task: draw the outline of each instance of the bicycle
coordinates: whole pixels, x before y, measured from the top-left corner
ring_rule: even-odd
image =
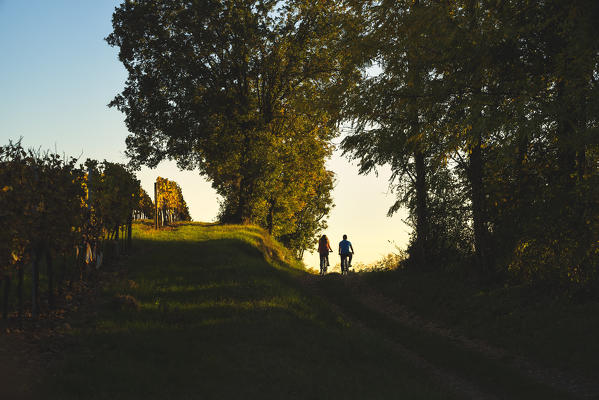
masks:
[[[349,254],[343,254],[345,255],[341,255],[341,274],[343,275],[347,275],[349,271],[350,264],[349,263]]]
[[[326,257],[322,257],[321,255],[320,260],[320,275],[322,276],[326,275],[327,271],[328,263],[328,256]]]

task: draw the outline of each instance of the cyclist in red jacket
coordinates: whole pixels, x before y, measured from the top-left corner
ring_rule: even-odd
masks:
[[[330,243],[326,235],[322,235],[319,241],[318,251],[320,255],[320,271],[321,275],[326,274],[327,267],[330,266],[329,259],[329,254],[332,250]]]

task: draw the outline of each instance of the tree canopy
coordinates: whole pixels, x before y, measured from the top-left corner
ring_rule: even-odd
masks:
[[[319,191],[331,189],[330,174],[325,167],[325,159],[330,156],[329,141],[335,136],[339,115],[338,95],[355,77],[355,65],[349,45],[356,28],[355,15],[341,2],[296,0],[278,1],[214,1],[126,1],[116,9],[113,18],[114,31],[107,38],[108,43],[120,48],[119,56],[129,74],[125,89],[110,103],[126,114],[126,122],[131,134],[127,139],[127,153],[134,165],[156,166],[163,159],[174,159],[181,168],[195,169],[210,179],[218,194],[222,196],[221,217],[223,221],[260,223],[280,237],[291,234],[300,226],[289,221],[308,214],[304,210],[308,205],[321,204],[317,199],[329,199],[310,215],[321,218],[331,206],[330,196]]]
[[[593,22],[599,14],[599,6],[593,1],[550,1],[546,2],[492,1],[365,1],[359,6],[366,18],[365,44],[373,50],[364,67],[376,62],[382,71],[376,76],[364,75],[363,81],[350,92],[346,114],[357,129],[342,142],[345,152],[359,160],[362,173],[366,173],[386,163],[391,166],[399,197],[391,212],[402,206],[408,206],[415,231],[410,254],[412,258],[423,250],[430,258],[419,260],[423,264],[447,264],[457,249],[463,264],[470,258],[483,275],[515,274],[528,281],[549,278],[553,282],[592,282],[597,271],[596,245],[599,234],[594,225],[599,213],[595,181],[599,178],[597,159],[597,91],[599,56],[598,29]]]
[[[184,200],[181,188],[176,182],[162,177],[157,177],[156,181],[157,199],[157,204],[155,205],[159,213],[159,217],[162,226],[164,222],[185,221],[190,221],[191,219],[186,201]]]

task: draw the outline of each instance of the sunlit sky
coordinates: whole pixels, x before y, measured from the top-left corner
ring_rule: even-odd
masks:
[[[107,45],[104,39],[111,31],[111,15],[120,0],[0,0],[0,146],[21,138],[25,146],[54,151],[83,160],[90,158],[125,163],[125,139],[128,133],[122,112],[106,107],[113,97],[123,89],[127,73],[117,57],[118,50]],[[405,248],[410,230],[402,221],[407,216],[402,210],[391,218],[386,217],[387,210],[394,201],[394,196],[388,189],[389,169],[380,169],[379,175],[359,176],[357,166],[336,152],[328,165],[336,174],[337,184],[333,193],[335,206],[330,215],[327,234],[335,251],[342,234],[346,234],[356,250],[354,261],[369,264],[395,249],[395,245]],[[194,221],[214,221],[218,211],[218,197],[210,184],[196,172],[178,170],[174,163],[164,162],[155,169],[143,168],[137,175],[146,191],[151,194],[154,181],[158,175],[174,180],[181,186]],[[308,267],[316,270],[318,263],[318,254],[305,253],[304,261]],[[338,263],[337,257],[332,255],[331,264]]]

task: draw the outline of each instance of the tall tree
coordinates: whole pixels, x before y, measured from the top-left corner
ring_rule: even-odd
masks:
[[[406,205],[413,211],[414,239],[409,254],[422,265],[426,265],[432,239],[428,186],[433,177],[434,170],[440,167],[438,141],[435,137],[439,123],[436,119],[441,115],[435,90],[438,73],[434,70],[426,53],[430,47],[425,29],[435,29],[429,2],[421,1],[383,1],[368,2],[368,6],[362,6],[368,22],[364,45],[372,50],[362,64],[367,68],[373,63],[380,68],[380,74],[373,76],[367,74],[359,86],[351,93],[346,116],[354,122],[355,131],[343,140],[342,146],[345,152],[360,160],[360,172],[368,173],[380,165],[389,164],[392,170],[391,182],[398,188],[398,201],[389,209],[389,215]]]
[[[330,128],[335,120],[321,100],[327,89],[341,83],[340,46],[334,45],[342,39],[342,8],[319,2],[287,1],[168,1],[125,1],[115,12],[113,21],[114,31],[107,39],[110,44],[120,47],[120,57],[129,73],[126,89],[111,103],[127,114],[126,122],[132,134],[127,140],[128,154],[134,163],[155,165],[164,158],[174,158],[181,167],[195,167],[212,179],[217,190],[227,195],[232,190],[237,193],[236,217],[239,221],[251,218],[248,206],[261,173],[261,146],[266,144],[263,139],[273,121],[286,118],[285,108],[293,108],[311,117],[314,128]],[[321,134],[330,136],[330,129],[322,129]]]
[[[269,156],[280,153],[278,145],[294,134],[278,127],[294,127],[296,118],[304,118],[302,130],[316,143],[326,143],[335,135],[339,104],[336,96],[354,77],[350,42],[354,34],[355,22],[343,2],[297,0],[275,1],[262,0],[134,1],[126,0],[113,14],[113,33],[108,36],[107,43],[120,48],[119,56],[129,74],[125,89],[110,103],[126,114],[126,122],[131,134],[127,139],[127,153],[133,164],[153,166],[165,158],[176,160],[180,167],[197,170],[210,179],[218,194],[223,197],[222,218],[232,222],[258,222],[256,206],[279,195],[268,191],[266,182],[272,178]],[[286,163],[287,168],[302,170],[305,160],[295,157],[293,165]]]

